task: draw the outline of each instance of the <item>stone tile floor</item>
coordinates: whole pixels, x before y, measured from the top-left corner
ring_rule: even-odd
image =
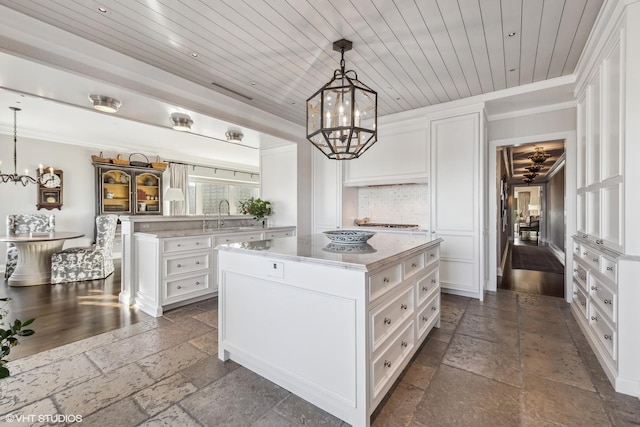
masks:
[[[170,311],[160,318],[153,319],[10,362],[12,376],[0,383],[0,425],[64,425],[56,415],[81,415],[83,426],[295,426],[340,426],[344,423],[294,395],[233,362],[222,363],[217,357],[217,299]],[[506,291],[486,296],[485,302],[442,294],[442,327],[433,332],[374,415],[373,426],[635,426],[640,425],[640,400],[614,392],[569,310],[569,306],[561,299]],[[32,416],[20,422],[15,416]]]

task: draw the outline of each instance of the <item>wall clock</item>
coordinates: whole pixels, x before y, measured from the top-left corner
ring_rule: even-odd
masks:
[[[38,172],[38,176],[42,177],[37,189],[38,193],[37,205],[37,209],[61,209],[63,202],[63,172],[61,170],[48,167],[43,169],[42,173]]]

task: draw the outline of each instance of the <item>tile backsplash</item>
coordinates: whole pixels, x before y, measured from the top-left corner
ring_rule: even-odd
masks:
[[[358,188],[358,218],[370,217],[370,222],[381,223],[417,224],[422,228],[428,228],[429,217],[428,206],[429,193],[427,184],[408,184],[406,185],[394,185],[363,187]]]

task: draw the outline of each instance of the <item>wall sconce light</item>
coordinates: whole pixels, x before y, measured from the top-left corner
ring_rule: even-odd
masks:
[[[240,143],[242,140],[243,136],[244,136],[242,132],[238,130],[228,130],[225,134],[226,137],[228,142],[236,143]]]
[[[193,122],[189,115],[181,113],[172,113],[171,116],[172,126],[174,130],[183,131],[190,131],[192,126]]]
[[[91,94],[89,97],[93,105],[93,108],[99,111],[110,113],[115,113],[121,105],[121,101],[107,96]]]

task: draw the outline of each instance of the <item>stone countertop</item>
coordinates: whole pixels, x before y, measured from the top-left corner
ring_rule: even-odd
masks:
[[[287,237],[269,240],[225,244],[217,246],[218,251],[249,252],[254,255],[307,263],[322,264],[337,267],[366,271],[371,271],[392,263],[407,255],[436,245],[443,240],[429,236],[385,233],[380,233],[373,236],[366,245],[348,245],[332,244],[328,237],[322,234]]]
[[[295,226],[274,226],[272,227],[238,227],[218,228],[196,229],[174,230],[148,231],[138,231],[133,234],[138,235],[143,235],[152,237],[163,238],[186,237],[204,235],[222,235],[244,233],[251,233],[295,229]]]

